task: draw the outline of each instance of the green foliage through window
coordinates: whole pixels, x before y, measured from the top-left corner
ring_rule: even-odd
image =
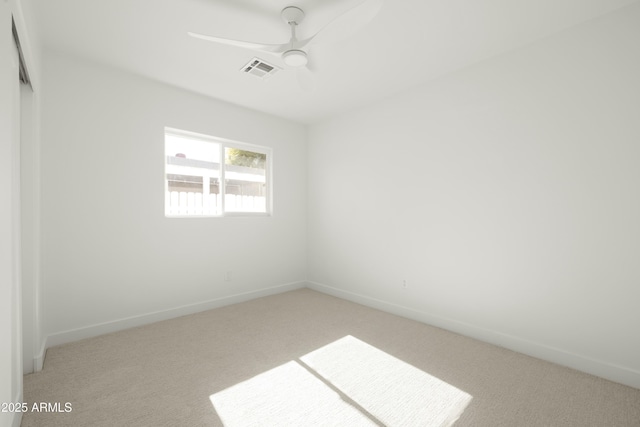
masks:
[[[266,154],[243,150],[235,148],[226,148],[226,163],[232,165],[242,166],[261,169],[265,169],[266,159]]]

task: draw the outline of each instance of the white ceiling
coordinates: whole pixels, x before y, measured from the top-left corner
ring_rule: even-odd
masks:
[[[279,16],[284,6],[297,5],[306,11],[306,19],[299,27],[299,39],[312,34],[332,19],[363,0],[28,0],[36,16],[40,36],[44,47],[84,57],[192,91],[303,123],[312,123],[385,97],[492,56],[514,49],[582,22],[599,16],[638,0],[386,0],[378,16],[351,37],[337,44],[315,45],[310,50],[310,63],[315,69],[316,89],[312,92],[303,91],[299,86],[293,69],[286,68],[281,61],[244,49],[219,45],[187,36],[188,31],[228,38],[267,43],[286,43],[289,37],[289,29]],[[255,55],[285,68],[267,81],[238,71]]]

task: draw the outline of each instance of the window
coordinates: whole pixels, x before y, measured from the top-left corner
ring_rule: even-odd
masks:
[[[198,134],[166,128],[165,133],[165,215],[182,217],[187,216],[219,216],[239,214],[270,214],[270,189],[271,150],[265,147],[235,142]]]

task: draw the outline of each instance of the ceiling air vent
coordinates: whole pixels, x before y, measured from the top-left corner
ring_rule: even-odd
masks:
[[[255,57],[245,65],[241,70],[242,72],[247,73],[253,75],[262,79],[267,79],[281,69],[260,59]]]

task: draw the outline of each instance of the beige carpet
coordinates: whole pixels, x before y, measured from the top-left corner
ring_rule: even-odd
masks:
[[[336,408],[318,425],[335,425],[336,414],[363,420],[353,409],[363,412],[375,424],[384,425],[373,415],[378,408],[361,408],[345,380],[334,380],[336,366],[327,374],[329,381],[315,374],[315,382],[299,369],[313,373],[301,358],[351,336],[472,397],[455,425],[480,427],[517,426],[640,426],[640,391],[435,328],[309,290],[303,289],[48,349],[43,372],[25,376],[25,400],[31,405],[35,402],[71,402],[73,411],[66,413],[25,413],[22,426],[223,426],[213,404],[214,396],[229,396],[229,391],[262,378],[262,391],[249,387],[260,398],[281,393],[288,399],[298,402],[296,408],[309,403],[302,391],[317,388],[317,406]],[[375,402],[374,395],[360,401],[365,406]],[[225,405],[241,405],[242,400],[231,398]],[[284,420],[289,409],[280,407]],[[301,391],[293,394],[287,384]],[[284,387],[268,387],[281,381]],[[335,396],[337,391],[341,399],[336,406]],[[262,425],[255,418],[249,425]],[[412,425],[423,425],[410,418]]]

